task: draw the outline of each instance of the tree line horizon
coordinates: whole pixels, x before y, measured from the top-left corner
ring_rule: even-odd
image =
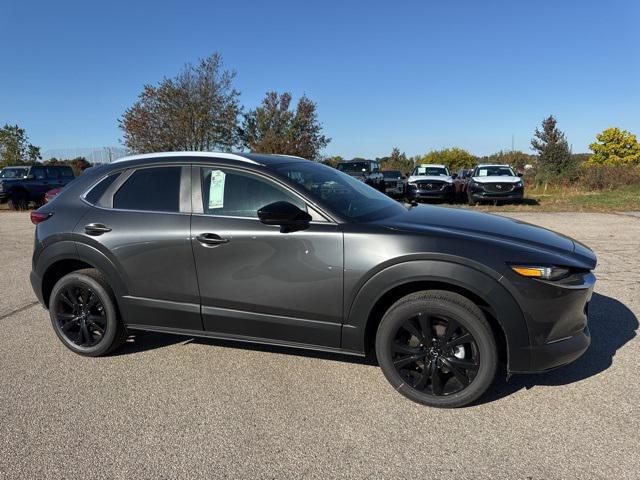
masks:
[[[345,158],[339,156],[324,156],[320,153],[332,140],[325,134],[317,112],[317,104],[304,94],[293,107],[291,92],[268,91],[259,106],[245,111],[239,100],[240,92],[232,86],[237,72],[224,69],[222,55],[215,53],[193,64],[187,63],[175,77],[165,77],[155,85],[145,84],[133,105],[126,109],[117,121],[123,133],[122,143],[133,153],[144,153],[168,151],[231,151],[235,149],[264,153],[294,155],[334,166]],[[477,156],[460,147],[445,148],[410,157],[395,146],[388,156],[374,158],[386,169],[409,173],[417,163],[446,164],[452,172],[472,167],[478,163],[507,163],[520,170],[530,164],[533,168],[536,181],[543,182],[574,177],[588,167],[612,168],[629,167],[640,168],[640,143],[632,132],[615,127],[604,129],[589,146],[592,153],[572,154],[565,134],[558,128],[556,118],[550,114],[533,133],[530,154],[517,150],[501,151],[485,156]],[[17,165],[41,161],[40,148],[31,144],[24,129],[7,123],[0,130],[0,167],[12,164]],[[81,170],[89,164],[83,157],[67,160]],[[53,157],[48,163],[64,162]],[[356,156],[353,160],[367,159]]]

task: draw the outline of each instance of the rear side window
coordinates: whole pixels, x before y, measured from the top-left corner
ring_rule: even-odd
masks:
[[[75,177],[75,176],[71,167],[63,167],[59,169],[59,171],[60,177],[65,178],[71,178]]]
[[[53,167],[47,167],[46,172],[47,178],[52,179],[58,179],[60,176],[60,169]]]
[[[96,204],[100,199],[104,193],[120,174],[113,174],[106,177],[99,182],[85,195],[85,199],[92,204]]]
[[[132,210],[175,212],[179,212],[179,199],[181,167],[158,167],[156,168],[145,168],[136,170],[118,190],[115,194],[113,200],[113,208],[119,209]]]

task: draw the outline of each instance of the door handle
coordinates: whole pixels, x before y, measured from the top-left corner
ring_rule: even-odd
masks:
[[[227,243],[229,242],[229,239],[220,237],[219,235],[212,233],[203,233],[196,236],[196,240],[205,246],[215,246]]]
[[[104,233],[112,231],[111,230],[111,228],[105,226],[105,225],[98,223],[92,223],[85,226],[85,232],[90,235],[100,235]]]

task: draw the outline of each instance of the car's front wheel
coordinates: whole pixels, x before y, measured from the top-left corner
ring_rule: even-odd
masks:
[[[70,273],[61,278],[55,285],[51,293],[49,303],[49,311],[52,324],[55,332],[66,347],[79,354],[89,356],[98,356],[107,354],[119,347],[127,338],[126,329],[118,317],[116,304],[113,293],[106,280],[101,273],[93,269],[87,269]]]
[[[401,394],[414,401],[430,406],[447,408],[464,406],[474,401],[485,392],[494,379],[498,360],[496,345],[491,328],[481,310],[465,297],[452,292],[435,290],[413,293],[399,300],[386,312],[379,326],[376,337],[376,353],[380,367],[388,380]]]

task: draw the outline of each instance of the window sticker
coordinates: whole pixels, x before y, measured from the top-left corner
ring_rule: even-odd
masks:
[[[488,170],[484,169],[480,169],[482,170],[479,170],[479,175],[480,177],[487,176],[488,174]]]
[[[223,171],[219,170],[212,170],[211,175],[211,180],[210,184],[209,195],[208,208],[211,209],[224,208],[224,195],[225,179],[226,175]]]

